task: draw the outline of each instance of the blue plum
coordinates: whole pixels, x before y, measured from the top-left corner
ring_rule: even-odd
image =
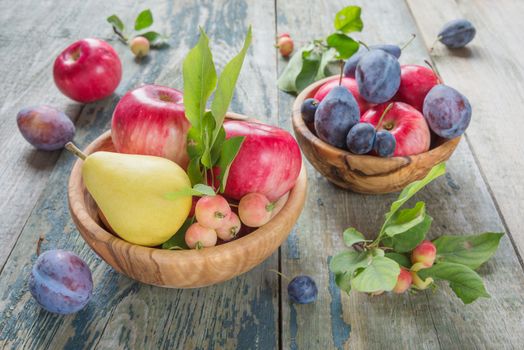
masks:
[[[397,59],[392,55],[382,50],[372,50],[363,56],[357,66],[356,73],[356,79],[361,96],[367,101],[373,103],[382,103],[391,99],[396,93],[400,85],[401,71],[400,65]]]
[[[308,304],[316,301],[318,293],[317,287],[315,281],[311,277],[304,275],[294,277],[289,283],[288,286],[288,295],[290,300],[295,303],[300,304]]]
[[[472,41],[475,36],[476,32],[475,28],[471,22],[465,19],[456,19],[446,23],[442,28],[438,34],[438,39],[445,45],[450,48],[461,48],[465,46]]]
[[[364,54],[368,52],[368,49],[363,46],[360,46],[358,51],[354,54],[348,59],[346,61],[343,69],[343,73],[345,77],[355,78],[355,74],[356,68],[361,58]]]
[[[392,55],[398,59],[401,55],[401,53],[402,49],[398,45],[390,44],[377,44],[379,45],[374,45],[370,46],[370,49],[373,50],[379,49],[384,51]]]
[[[89,268],[85,262],[75,254],[71,252],[62,250],[51,250],[45,252],[40,255],[32,269],[29,281],[29,289],[33,297],[41,307],[50,312],[61,314],[68,314],[76,312],[80,310],[87,304],[91,297],[93,288],[92,276]]]
[[[36,148],[41,150],[52,151],[62,148],[66,143],[72,141],[75,133],[75,126],[66,114],[50,106],[44,105],[26,108],[22,108],[17,115],[17,123],[22,136],[31,144]]]
[[[315,114],[314,126],[318,137],[333,146],[340,148],[346,148],[346,138],[349,131],[360,120],[360,109],[354,97],[345,86],[337,86],[332,89],[320,103]]]
[[[305,100],[304,99],[303,105],[302,103],[301,110],[302,116],[305,122],[311,123],[314,122],[315,113],[317,109],[319,102],[319,101],[313,98],[309,98]]]
[[[396,146],[396,140],[394,136],[390,132],[385,130],[377,131],[375,138],[374,149],[378,156],[383,157],[391,157],[394,153]]]
[[[371,151],[373,148],[376,132],[375,127],[369,123],[360,123],[352,127],[347,136],[347,146],[349,150],[353,153],[358,154],[365,154]]]
[[[456,90],[443,84],[439,84],[432,88],[425,97],[423,107],[423,113],[431,130],[441,137],[449,139],[462,135],[470,123],[472,112],[472,108],[467,98]]]

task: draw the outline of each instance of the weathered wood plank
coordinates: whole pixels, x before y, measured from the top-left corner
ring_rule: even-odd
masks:
[[[277,268],[277,253],[250,273],[217,286],[193,290],[170,290],[142,285],[116,273],[91,252],[76,231],[67,210],[66,183],[74,158],[65,152],[60,157],[0,277],[0,348],[65,348],[70,349],[89,348],[153,348],[278,348],[278,278],[267,269]],[[158,1],[150,5],[159,24],[172,35],[170,49],[154,52],[144,65],[136,65],[124,47],[121,51],[124,69],[124,80],[118,90],[118,95],[145,81],[182,88],[181,62],[189,47],[196,43],[198,23],[206,28],[214,44],[215,60],[220,67],[240,49],[248,24],[253,22],[255,39],[249,53],[232,106],[233,110],[272,122],[276,122],[277,110],[271,107],[277,103],[277,92],[273,82],[276,70],[273,43],[263,39],[274,35],[274,6],[273,2],[255,3],[240,1],[202,2],[184,1],[175,3],[168,1]],[[41,233],[47,237],[42,249],[63,248],[73,250],[87,261],[94,273],[95,295],[86,308],[77,314],[65,317],[53,315],[41,310],[31,298],[26,285],[28,275],[35,258],[35,242]],[[110,116],[119,96],[84,108],[77,122],[77,144],[84,146],[109,127]],[[82,11],[92,7],[97,14],[89,16],[90,25],[80,26],[91,29],[89,35],[110,36],[110,28],[104,22],[106,16],[114,12],[122,13],[130,19],[141,9],[137,4],[125,10],[124,5],[116,9],[94,3],[63,3],[62,11]]]
[[[303,306],[290,304],[287,300],[286,282],[282,287],[282,348],[340,348],[363,349],[392,348],[396,349],[503,348],[515,348],[524,341],[521,331],[524,325],[522,319],[524,298],[519,291],[524,285],[523,271],[507,236],[503,238],[500,248],[494,259],[479,270],[493,298],[480,300],[472,305],[464,306],[447,287],[440,288],[436,293],[424,292],[414,295],[370,297],[362,294],[341,295],[328,271],[328,262],[331,256],[344,249],[341,234],[346,227],[353,226],[370,235],[379,230],[384,214],[396,195],[368,196],[346,192],[336,188],[325,180],[308,164],[309,184],[309,197],[296,231],[282,248],[282,272],[290,277],[299,274],[308,274],[314,277],[319,287],[319,299],[315,304]],[[426,201],[429,212],[435,218],[430,235],[433,239],[442,234],[461,234],[504,229],[488,190],[483,181],[467,144],[462,142],[448,164],[448,174],[425,189],[416,199]],[[300,1],[277,1],[277,28],[279,32],[289,31],[297,43],[331,33],[333,14],[348,3],[340,1],[322,1],[310,3],[305,8]],[[417,29],[405,3],[400,1],[354,1],[362,6],[365,29],[359,37],[370,43],[402,43]],[[420,38],[402,53],[401,62],[422,64],[428,54]],[[282,122],[289,125],[293,98],[280,92],[279,115]],[[279,60],[279,71],[285,64],[284,60]]]
[[[506,224],[521,255],[524,255],[524,219],[522,215],[524,208],[524,184],[522,180],[524,165],[520,160],[524,151],[524,144],[520,142],[524,129],[521,119],[524,100],[524,51],[519,43],[521,39],[520,30],[521,19],[524,15],[524,2],[507,0],[497,2],[496,6],[482,1],[456,1],[448,0],[435,2],[427,1],[407,0],[426,45],[431,47],[442,25],[451,19],[460,18],[467,18],[476,25],[477,33],[473,42],[463,49],[453,51],[438,43],[435,47],[431,57],[446,83],[465,93],[473,107],[472,120],[466,134],[475,156],[497,202]]]

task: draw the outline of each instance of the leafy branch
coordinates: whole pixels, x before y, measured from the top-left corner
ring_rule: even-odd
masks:
[[[432,181],[445,174],[445,163],[434,166],[424,179],[411,183],[400,194],[397,200],[392,203],[390,209],[385,216],[385,220],[375,240],[367,240],[364,235],[354,228],[349,228],[343,232],[343,241],[351,250],[340,253],[330,260],[330,271],[335,274],[335,281],[340,288],[348,293],[353,289],[362,292],[374,293],[394,290],[402,268],[410,271],[415,289],[424,289],[430,286],[434,286],[433,281],[442,280],[448,281],[452,290],[466,305],[481,297],[489,297],[481,278],[474,270],[491,258],[497,249],[503,233],[488,232],[483,234],[463,236],[442,236],[433,241],[437,252],[435,263],[431,266],[424,266],[420,263],[413,263],[408,253],[424,241],[433,219],[426,213],[425,202],[418,202],[413,208],[403,209],[401,208],[419,191]]]
[[[144,32],[144,30],[152,26],[154,22],[153,16],[150,8],[145,10],[141,11],[135,20],[134,27],[134,31],[131,33],[133,38],[138,37],[145,37],[149,42],[151,47],[159,48],[167,44],[168,37],[157,32],[149,30]],[[111,24],[113,30],[119,40],[125,44],[129,44],[129,35],[123,22],[115,13],[106,19],[109,24]]]

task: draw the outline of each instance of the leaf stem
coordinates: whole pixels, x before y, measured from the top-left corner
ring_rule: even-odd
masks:
[[[123,43],[127,45],[128,44],[128,40],[126,36],[122,33],[114,26],[112,26],[114,32]]]

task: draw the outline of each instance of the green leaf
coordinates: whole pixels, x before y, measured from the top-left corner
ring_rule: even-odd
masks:
[[[296,80],[298,76],[302,70],[303,60],[303,55],[304,51],[310,50],[315,46],[309,45],[300,49],[292,56],[284,70],[280,76],[277,82],[278,88],[283,91],[293,93],[297,92],[296,84]]]
[[[331,74],[328,68],[328,64],[334,60],[336,56],[336,50],[332,48],[329,48],[329,49],[323,52],[319,67],[317,73],[315,77],[315,81],[318,80],[322,79]]]
[[[223,144],[225,140],[226,136],[225,130],[223,126],[222,125],[219,129],[218,135],[214,143],[213,144],[211,151],[211,160],[213,165],[217,164],[218,160],[219,160],[222,149]]]
[[[338,273],[340,274],[335,274],[335,282],[338,287],[342,290],[349,294],[351,290],[351,281],[352,277],[350,274],[346,273]]]
[[[350,57],[359,50],[359,43],[354,40],[348,36],[344,34],[340,33],[334,33],[327,37],[326,41],[329,47],[333,48],[338,52],[337,59],[346,59]]]
[[[185,241],[185,234],[187,230],[193,222],[193,218],[188,218],[174,236],[172,236],[169,240],[162,244],[162,249],[177,250],[189,249]]]
[[[211,196],[215,196],[216,194],[213,188],[210,186],[202,184],[196,184],[193,188],[193,190],[197,192],[201,195]]]
[[[200,28],[201,35],[196,46],[190,50],[183,62],[184,98],[185,113],[192,126],[200,130],[205,111],[207,101],[216,86],[217,78],[215,67],[213,61],[212,54],[209,47],[209,41],[205,32]]]
[[[187,187],[175,192],[166,193],[164,197],[169,200],[175,200],[187,196],[215,196],[216,194],[213,188],[210,186],[198,183],[192,187],[194,188]]]
[[[392,203],[390,210],[386,215],[386,219],[384,225],[385,228],[393,216],[400,208],[404,204],[420,190],[426,186],[426,185],[440,176],[445,175],[446,167],[445,163],[440,163],[432,168],[428,174],[422,180],[416,181],[408,185],[404,189],[400,194],[397,200]]]
[[[190,159],[187,170],[188,176],[190,180],[192,185],[193,185],[204,182],[203,174],[202,173],[200,168],[200,164],[201,162],[200,157],[197,157]]]
[[[211,169],[213,165],[212,160],[211,154],[213,131],[215,130],[216,124],[215,120],[211,111],[207,111],[204,115],[202,126],[203,143],[204,147],[203,148],[201,162],[207,169]]]
[[[134,29],[137,31],[144,29],[152,25],[153,23],[153,17],[151,12],[148,8],[139,14],[135,20],[135,25]]]
[[[124,28],[125,28],[123,23],[119,17],[117,15],[113,14],[107,18],[107,22],[108,22],[117,29],[121,32],[124,32]]]
[[[460,299],[466,304],[471,303],[480,297],[484,297],[489,298],[490,296],[487,292],[480,276],[474,271],[465,265],[448,262],[441,262],[443,263],[438,263],[429,268],[418,271],[418,275],[423,279],[430,277],[436,280],[448,280],[451,288]]]
[[[409,257],[404,254],[402,254],[395,252],[389,252],[385,254],[386,257],[391,259],[397,262],[399,265],[408,269],[412,266],[411,261]]]
[[[233,161],[237,155],[245,138],[244,136],[235,136],[237,137],[232,137],[224,141],[222,148],[221,154],[217,164],[220,170],[219,180],[220,182],[220,192],[223,193],[225,189],[230,168]]]
[[[149,42],[151,47],[155,47],[157,48],[162,46],[167,45],[167,37],[166,37],[159,33],[154,31],[150,31],[137,35],[140,36],[145,37]]]
[[[212,144],[216,139],[217,137],[232,99],[234,90],[241,68],[252,38],[252,29],[250,25],[247,32],[243,47],[237,55],[227,63],[220,75],[214,97],[211,106],[211,110],[215,119],[217,128],[216,127],[213,133]]]
[[[442,236],[433,241],[437,249],[437,261],[442,262],[449,262],[461,264],[473,269],[480,267],[483,263],[490,259],[496,251],[499,245],[500,240],[505,233],[496,233],[489,232],[478,235],[460,236]]]
[[[368,292],[389,291],[393,289],[396,284],[398,276],[400,273],[400,268],[398,263],[390,258],[379,256],[374,256],[370,265],[365,268],[352,279],[351,284],[351,288],[361,292]]]
[[[295,85],[298,93],[314,82],[321,63],[321,56],[317,52],[311,51],[304,51],[302,57],[303,57],[302,66],[300,73],[296,77]]]
[[[336,274],[346,273],[351,277],[356,270],[360,268],[364,268],[371,263],[371,256],[365,251],[361,252],[351,251],[346,251],[336,255],[331,259],[329,267],[332,272]]]
[[[194,127],[191,127],[188,132],[187,139],[187,151],[190,158],[191,159],[198,157],[200,157],[203,153],[205,146],[201,138],[201,130]]]
[[[432,217],[426,214],[423,221],[417,225],[408,230],[393,237],[386,237],[380,243],[387,247],[392,247],[396,251],[400,253],[410,252],[412,250],[417,246],[425,239],[426,235],[430,228],[433,220]]]
[[[418,202],[413,208],[401,210],[400,212],[395,213],[384,230],[385,234],[390,237],[403,233],[407,231],[420,224],[424,220],[425,214],[425,202]]]
[[[351,227],[351,228],[346,229],[343,234],[343,239],[345,244],[350,248],[353,244],[366,241],[366,239],[363,234],[355,229],[355,228]]]
[[[361,19],[361,8],[358,6],[349,6],[344,8],[337,13],[335,17],[334,24],[335,29],[341,31],[345,33],[355,32],[356,31],[360,32],[363,28],[363,23]]]

